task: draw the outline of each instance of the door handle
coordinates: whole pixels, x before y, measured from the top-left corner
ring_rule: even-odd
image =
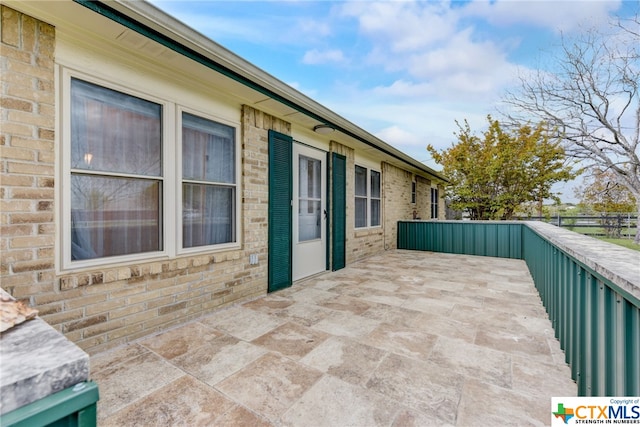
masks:
[[[328,216],[327,211],[326,209],[322,210],[324,211],[324,218],[326,221],[327,217],[327,214]]]

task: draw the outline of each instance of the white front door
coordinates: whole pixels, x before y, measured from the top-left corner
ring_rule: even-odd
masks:
[[[293,207],[292,211],[293,219],[293,258],[292,277],[294,281],[326,270],[326,153],[303,145],[294,143],[293,152]]]

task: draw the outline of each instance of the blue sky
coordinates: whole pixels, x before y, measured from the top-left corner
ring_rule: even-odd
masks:
[[[488,113],[498,117],[497,109],[502,93],[516,84],[517,74],[544,66],[564,35],[570,36],[590,26],[605,26],[615,16],[629,16],[640,8],[638,1],[461,1],[457,2],[385,1],[222,1],[214,0],[186,1],[152,0],[153,4],[225,47],[392,145],[437,169],[425,147],[430,143],[438,148],[447,148],[455,141],[456,121],[468,120],[473,130],[483,131]],[[572,199],[572,190],[566,189],[563,199]]]

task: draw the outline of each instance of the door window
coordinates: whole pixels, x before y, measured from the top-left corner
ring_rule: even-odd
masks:
[[[298,240],[302,242],[321,238],[321,161],[301,155],[299,157],[299,192],[298,227]]]

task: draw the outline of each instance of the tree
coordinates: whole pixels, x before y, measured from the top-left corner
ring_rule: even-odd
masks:
[[[608,237],[620,237],[623,221],[623,217],[620,213],[627,213],[634,212],[636,205],[636,200],[626,187],[616,182],[617,176],[609,170],[594,169],[593,172],[583,187],[576,189],[576,195],[581,197],[581,205],[587,207],[596,212],[602,214],[602,221]],[[612,216],[614,213],[619,215]]]
[[[596,168],[582,186],[576,189],[576,196],[580,197],[580,203],[598,213],[627,213],[634,212],[636,206],[636,202],[635,198],[627,188],[616,181],[617,177],[611,170],[602,170]]]
[[[528,76],[521,76],[519,89],[505,94],[505,102],[514,109],[506,115],[515,121],[530,120],[543,120],[558,130],[557,136],[563,140],[567,155],[580,160],[585,168],[597,168],[610,172],[616,183],[626,188],[636,200],[636,210],[640,210],[640,19],[638,15],[628,20],[620,20],[605,30],[591,29],[571,39],[563,39],[561,53],[553,58],[554,67],[550,70],[539,70]],[[635,242],[640,245],[640,227],[635,235]]]
[[[451,185],[447,190],[452,209],[468,211],[472,219],[482,220],[493,219],[510,219],[515,211],[522,203],[535,201],[540,203],[543,199],[552,197],[551,186],[556,182],[569,180],[575,177],[570,167],[564,164],[564,151],[557,142],[549,137],[550,132],[543,122],[534,128],[527,124],[515,127],[505,132],[498,121],[487,116],[489,127],[480,138],[472,132],[467,121],[462,126],[458,123],[459,132],[455,133],[459,141],[448,149],[438,152],[431,144],[427,147],[436,162],[443,166],[443,173],[451,180]]]

